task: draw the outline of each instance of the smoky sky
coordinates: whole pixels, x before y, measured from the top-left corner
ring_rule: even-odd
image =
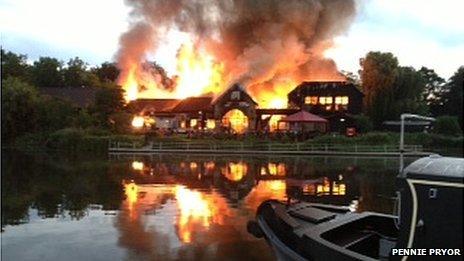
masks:
[[[170,30],[178,30],[189,34],[196,48],[205,50],[224,66],[224,78],[229,82],[239,82],[247,86],[253,94],[261,88],[277,88],[279,82],[284,82],[288,80],[299,81],[323,78],[333,78],[340,77],[335,64],[332,60],[324,58],[324,51],[333,46],[333,38],[347,31],[356,14],[356,5],[354,0],[228,0],[221,1],[205,0],[125,0],[126,5],[131,6],[130,27],[120,38],[120,47],[116,56],[123,73],[128,64],[141,64],[149,53],[155,52]]]

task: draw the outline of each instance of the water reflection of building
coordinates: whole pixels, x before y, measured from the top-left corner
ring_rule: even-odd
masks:
[[[306,201],[344,205],[350,205],[351,201],[359,196],[358,182],[354,181],[356,168],[350,165],[340,168],[335,168],[323,162],[314,162],[310,165],[305,161],[293,158],[288,159],[248,161],[244,159],[229,160],[218,158],[213,159],[192,157],[183,161],[167,162],[162,160],[146,161],[142,163],[134,160],[131,164],[133,171],[145,177],[141,177],[141,182],[161,182],[173,184],[182,184],[191,189],[206,189],[210,191],[216,190],[232,203],[237,204],[244,198],[263,180],[283,180],[286,193],[288,197]]]
[[[251,164],[246,163],[242,161],[232,162],[226,163],[222,166],[220,170],[220,174],[216,174],[214,181],[215,186],[230,202],[236,203],[247,195],[255,185],[255,167]]]
[[[334,170],[331,172],[320,173],[310,176],[290,177],[286,179],[287,191],[288,198],[289,197],[300,200],[318,203],[323,203],[339,205],[350,205],[353,199],[356,199],[359,195],[359,189],[358,182],[356,182],[352,167],[348,167],[341,170]]]

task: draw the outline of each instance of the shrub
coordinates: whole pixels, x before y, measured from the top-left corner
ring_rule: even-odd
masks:
[[[455,136],[460,136],[462,135],[462,131],[458,122],[458,121],[457,117],[453,116],[441,116],[436,118],[436,120],[434,124],[433,132],[439,134]]]
[[[395,144],[399,142],[399,138],[394,137],[398,135],[393,135],[389,133],[378,132],[374,132],[372,133],[368,133],[355,138],[359,144],[374,145]]]
[[[357,130],[360,133],[366,133],[373,130],[373,124],[369,117],[361,114],[362,115],[357,115],[353,116]]]
[[[52,133],[49,138],[47,145],[48,148],[53,149],[60,150],[77,151],[79,146],[82,141],[84,136],[84,132],[81,129],[67,128],[66,129],[62,129]]]

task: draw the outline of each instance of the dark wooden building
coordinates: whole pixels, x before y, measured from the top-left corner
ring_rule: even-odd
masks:
[[[288,94],[288,102],[290,108],[299,108],[304,109],[312,113],[320,115],[330,115],[334,113],[341,112],[352,114],[359,114],[362,110],[363,93],[353,84],[345,82],[303,82]]]
[[[352,116],[361,113],[364,95],[355,85],[347,82],[334,81],[332,82],[303,82],[288,94],[288,104],[289,108],[298,108],[323,117],[329,120],[330,131],[337,131],[344,132],[347,127],[354,127],[354,120]]]

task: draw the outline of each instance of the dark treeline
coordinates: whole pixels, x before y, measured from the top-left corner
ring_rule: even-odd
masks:
[[[443,134],[454,135],[461,135],[463,123],[463,96],[464,66],[459,67],[452,77],[446,81],[441,77],[432,69],[423,67],[419,70],[409,67],[399,66],[398,60],[392,53],[370,52],[361,60],[360,81],[364,95],[365,114],[372,120],[375,129],[380,129],[383,121],[390,120],[398,120],[401,113],[414,113],[438,117],[435,127],[435,131]]]
[[[50,144],[54,137],[65,137],[82,135],[82,130],[93,133],[130,133],[131,112],[125,106],[123,89],[115,83],[120,73],[115,64],[107,62],[95,67],[91,67],[78,57],[72,58],[66,63],[50,57],[41,57],[30,65],[27,61],[27,56],[7,51],[1,50],[2,79],[2,141],[6,144],[16,141],[18,137],[31,136],[28,140]],[[364,102],[364,114],[356,116],[357,124],[361,132],[368,132],[374,130],[382,130],[382,123],[387,120],[398,120],[401,113],[413,113],[438,117],[434,125],[434,132],[447,135],[462,136],[463,118],[462,120],[464,66],[459,67],[450,79],[446,80],[441,77],[432,69],[423,67],[419,70],[409,67],[399,66],[398,60],[392,53],[370,52],[361,61],[359,76],[353,73],[345,72],[347,79],[359,85],[365,95]],[[41,88],[91,88],[96,90],[95,98],[92,104],[82,108],[66,100],[41,94]]]
[[[49,137],[57,131],[64,130],[68,133],[78,130],[87,130],[94,132],[120,133],[126,131],[130,122],[131,115],[124,111],[125,102],[123,96],[123,91],[121,87],[116,85],[116,80],[119,74],[117,67],[111,63],[105,63],[90,69],[87,64],[78,57],[69,60],[66,65],[54,58],[46,57],[41,57],[32,64],[27,64],[27,56],[1,50],[2,88],[2,141],[6,144],[10,144],[19,138],[29,134],[41,134],[31,138],[35,140],[47,142]],[[94,90],[94,100],[86,107],[79,106],[69,100],[61,99],[44,94],[41,88],[86,88]]]

